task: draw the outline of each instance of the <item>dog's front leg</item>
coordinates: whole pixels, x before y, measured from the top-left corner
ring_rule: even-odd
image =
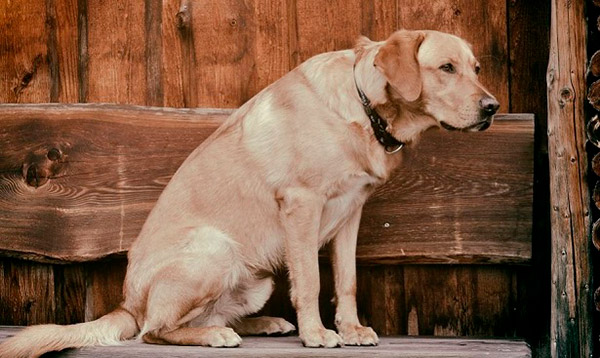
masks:
[[[331,330],[325,329],[321,321],[318,303],[320,286],[318,258],[320,220],[323,209],[325,198],[305,188],[289,188],[280,194],[280,216],[286,232],[285,244],[286,250],[286,259],[291,285],[291,300],[297,314],[299,335],[304,345],[308,347],[334,347],[343,345],[342,340],[338,334]]]
[[[334,275],[336,299],[337,304],[336,308],[335,323],[339,333],[346,345],[377,345],[379,340],[376,333],[369,327],[362,326],[358,320],[356,304],[356,268],[355,259],[357,236],[362,210],[362,206],[355,211],[350,219],[340,230],[334,239],[332,246],[331,257]]]

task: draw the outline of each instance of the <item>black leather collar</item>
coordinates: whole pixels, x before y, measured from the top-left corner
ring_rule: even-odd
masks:
[[[354,65],[353,72],[354,82],[363,106],[364,110],[370,121],[373,129],[374,135],[379,143],[383,146],[387,154],[394,154],[404,147],[405,143],[398,140],[390,133],[386,130],[388,125],[386,121],[380,117],[376,110],[371,107],[371,103],[369,99],[359,87],[356,81],[356,78],[354,74]]]

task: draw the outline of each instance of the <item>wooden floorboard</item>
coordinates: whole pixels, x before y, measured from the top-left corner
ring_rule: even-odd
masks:
[[[362,357],[387,357],[410,358],[432,357],[437,358],[477,358],[484,357],[507,358],[531,358],[531,350],[523,340],[499,339],[441,338],[405,337],[382,337],[378,347],[348,347],[329,349],[303,348],[297,335],[288,337],[245,337],[240,348],[211,348],[184,346],[172,346],[152,345],[130,341],[121,346],[95,347],[69,350],[61,352],[47,354],[42,357],[69,358],[82,357],[107,358],[142,357],[170,357],[175,358],[192,357],[196,358],[209,357],[235,357],[239,358],[270,357],[284,357],[288,358],[305,357],[343,357],[347,358]],[[0,326],[0,342],[16,333],[21,327]]]

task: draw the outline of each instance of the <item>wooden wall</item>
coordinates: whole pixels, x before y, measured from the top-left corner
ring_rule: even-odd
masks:
[[[425,265],[360,267],[359,272],[359,304],[363,318],[383,334],[485,335],[529,337],[536,346],[544,334],[538,325],[548,320],[548,280],[549,254],[547,223],[547,166],[545,136],[545,72],[548,55],[549,4],[541,0],[447,0],[430,2],[411,0],[254,0],[155,0],[133,1],[65,0],[31,0],[0,2],[0,102],[17,103],[62,102],[101,102],[180,107],[237,107],[263,88],[309,57],[320,52],[351,47],[360,33],[380,41],[397,28],[432,29],[452,32],[470,40],[482,65],[481,81],[500,99],[502,112],[528,112],[536,114],[537,146],[533,266]],[[54,265],[3,258],[0,262],[0,324],[69,323],[98,317],[119,302],[126,263],[124,259],[74,265]],[[294,316],[286,299],[285,279],[266,309],[270,313]],[[332,325],[330,271],[323,268],[323,314],[326,325]]]

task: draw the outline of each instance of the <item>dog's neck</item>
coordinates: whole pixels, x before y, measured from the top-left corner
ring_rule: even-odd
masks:
[[[381,118],[387,122],[387,131],[395,138],[399,141],[405,143],[411,143],[416,141],[422,132],[432,127],[437,126],[437,121],[429,115],[425,113],[421,110],[422,106],[421,99],[411,103],[403,101],[399,95],[395,93],[381,72],[373,66],[374,57],[377,51],[368,51],[362,56],[357,56],[353,74],[356,79],[356,84],[364,93],[368,97],[372,107],[378,114]]]
[[[403,142],[409,144],[417,141],[421,134],[429,128],[437,126],[437,122],[434,118],[419,110],[417,106],[396,103],[389,101],[375,107],[382,118],[388,122],[388,130],[394,137]]]

